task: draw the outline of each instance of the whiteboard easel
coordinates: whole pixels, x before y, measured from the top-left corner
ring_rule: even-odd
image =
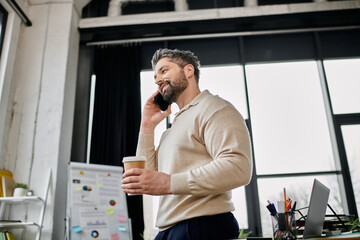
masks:
[[[103,240],[132,240],[131,223],[128,216],[126,196],[121,188],[121,184],[123,171],[123,167],[70,162],[69,166],[68,183],[67,225],[67,239],[72,240],[86,240],[90,239]]]

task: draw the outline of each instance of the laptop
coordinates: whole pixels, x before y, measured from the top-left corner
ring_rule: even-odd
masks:
[[[307,216],[304,229],[303,238],[316,237],[321,236],[325,219],[326,210],[329,197],[330,189],[328,188],[316,179],[314,181],[310,200],[309,205]]]

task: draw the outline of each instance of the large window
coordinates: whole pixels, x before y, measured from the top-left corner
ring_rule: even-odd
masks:
[[[332,187],[330,199],[337,207],[341,207],[339,191],[339,185],[335,174],[335,167],[324,103],[316,62],[300,62],[252,65],[246,66],[246,70],[249,93],[249,98],[256,168],[258,176],[258,182],[260,206],[265,206],[267,201],[276,202],[285,187],[290,198],[296,199],[298,208],[307,206],[312,183],[314,177],[319,178],[318,173],[334,171],[332,175],[322,179],[324,184]],[[263,234],[267,235],[271,234],[271,226],[267,208],[260,208]],[[312,177],[300,175],[311,172],[315,173]],[[284,177],[284,174],[293,174],[293,177]],[[268,174],[274,175],[269,179]]]
[[[324,61],[324,65],[328,82],[329,90],[335,122],[335,128],[337,131],[337,138],[343,165],[346,164],[349,169],[350,176],[346,180],[345,186],[347,192],[353,193],[355,199],[353,201],[359,217],[360,213],[360,159],[360,103],[359,105],[360,99],[360,58],[354,59],[330,60]],[[352,185],[352,189],[348,187]]]
[[[282,199],[282,192],[285,187],[288,196],[297,201],[297,208],[308,206],[314,177],[331,189],[329,204],[339,213],[359,215],[360,189],[359,155],[360,133],[360,78],[360,48],[358,43],[360,39],[360,30],[352,30],[308,32],[304,33],[256,35],[233,37],[180,40],[176,40],[142,43],[141,62],[141,92],[143,104],[155,92],[157,87],[154,83],[154,74],[149,60],[157,49],[162,47],[184,49],[192,51],[198,56],[202,63],[199,85],[201,90],[207,89],[212,93],[229,101],[236,107],[246,120],[252,139],[254,162],[253,178],[250,185],[233,190],[233,199],[236,209],[234,213],[239,223],[240,227],[252,232],[253,236],[270,236],[272,232],[269,213],[266,208],[267,200],[273,202]],[[150,239],[156,234],[155,221],[159,198],[144,195],[144,220],[146,226],[145,239]],[[175,113],[179,111],[177,104],[172,104],[172,114],[155,128],[155,144],[158,145],[161,135],[172,122]]]
[[[360,215],[360,147],[359,149],[360,143],[360,124],[355,125],[350,125],[342,126],[341,128],[344,140],[347,158],[349,163],[350,172],[355,196],[356,203],[358,215]]]
[[[249,89],[249,97],[253,135],[257,174],[267,174],[323,171],[334,170],[332,151],[328,128],[322,96],[319,78],[315,62],[297,62],[295,63],[285,63],[252,65],[246,66],[246,70]]]
[[[324,61],[324,64],[330,92],[334,114],[360,113],[360,59],[346,59],[342,60],[332,60]]]
[[[348,204],[343,202],[341,174],[341,166],[336,163],[337,153],[331,140],[330,131],[332,124],[329,123],[328,114],[325,106],[326,98],[323,93],[319,72],[319,65],[314,61],[301,61],[297,62],[289,62],[262,64],[237,65],[209,67],[201,67],[200,90],[208,89],[212,93],[218,95],[232,103],[251,124],[255,166],[256,170],[257,200],[259,202],[262,236],[271,236],[272,232],[269,213],[265,207],[268,200],[275,202],[281,199],[283,188],[287,189],[288,196],[296,200],[299,208],[308,206],[313,180],[316,178],[331,189],[329,204],[339,213],[347,213],[344,207]],[[342,61],[325,62],[327,77],[335,112],[351,112],[358,111],[358,100],[359,85],[358,76],[359,60]],[[352,181],[358,208],[360,197],[358,192],[360,181],[359,165],[360,123],[356,125],[347,125],[341,127],[351,172]],[[241,228],[249,228],[249,219],[253,216],[247,216],[248,208],[254,205],[246,202],[245,187],[233,190],[233,198],[236,208],[234,213]],[[152,71],[143,71],[141,76],[142,90],[142,100],[145,101],[156,89]],[[160,136],[167,126],[164,120],[157,128],[155,134],[155,144],[158,144]],[[154,222],[158,204],[157,196],[147,200],[152,202],[151,206]],[[179,111],[175,103],[172,107],[173,113],[167,121],[171,122],[174,113]],[[344,82],[350,90],[343,87]],[[348,67],[345,71],[344,63]]]

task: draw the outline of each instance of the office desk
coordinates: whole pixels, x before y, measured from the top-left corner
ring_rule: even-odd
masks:
[[[337,239],[352,240],[360,240],[360,233],[350,233],[348,234],[340,234],[332,236],[328,236],[313,238],[308,238],[304,239],[302,238],[298,238],[298,240],[333,240]],[[268,240],[273,238],[252,237],[250,237],[246,239],[241,239],[244,240]],[[238,239],[232,239],[235,240],[240,240]]]
[[[358,233],[348,233],[340,234],[332,236],[327,236],[316,238],[306,238],[306,240],[331,240],[338,239],[355,240],[359,240],[360,238],[360,232],[356,232]]]

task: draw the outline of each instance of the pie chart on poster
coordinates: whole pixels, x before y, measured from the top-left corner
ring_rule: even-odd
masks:
[[[98,231],[94,230],[91,232],[91,237],[93,238],[97,238],[99,235]]]
[[[109,203],[111,206],[115,206],[116,205],[116,201],[114,200],[110,200]]]

